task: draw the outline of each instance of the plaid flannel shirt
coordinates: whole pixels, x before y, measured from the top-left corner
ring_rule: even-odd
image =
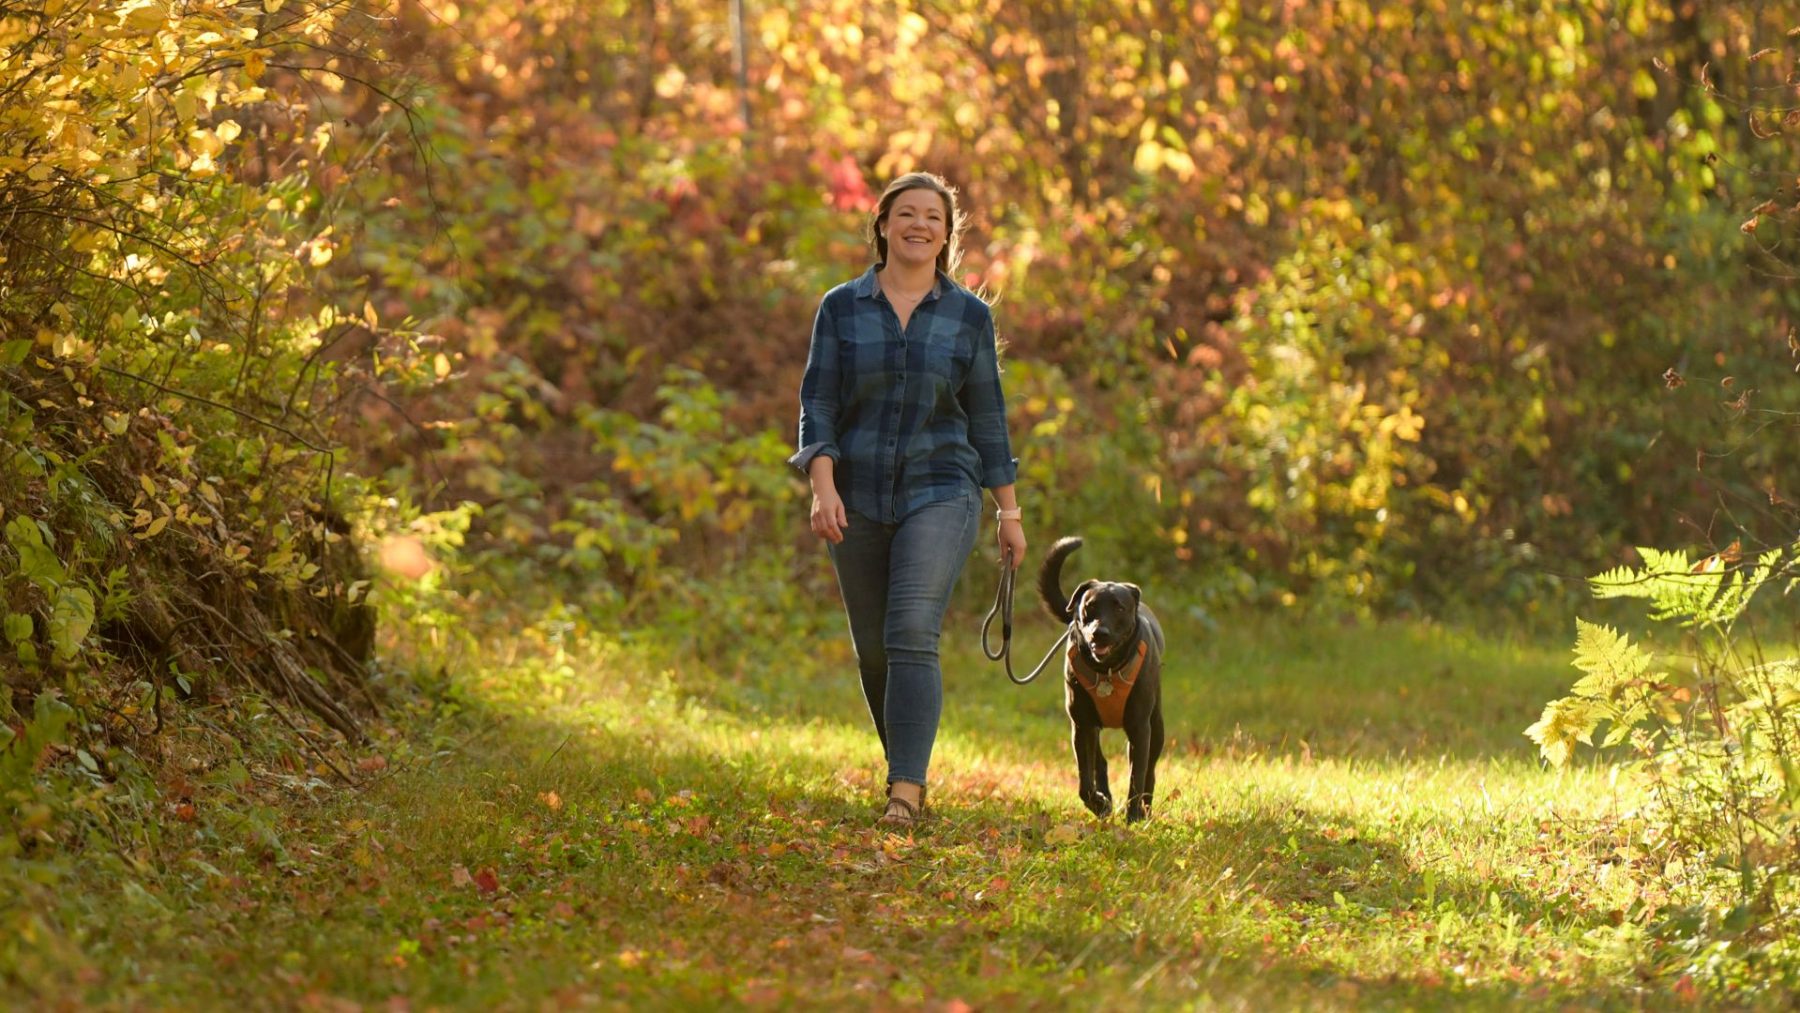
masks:
[[[898,317],[876,280],[878,264],[854,280],[831,289],[820,302],[800,394],[799,449],[788,461],[803,473],[819,453],[834,459],[834,482],[848,509],[882,523],[896,523],[915,509],[974,490],[1008,485],[1016,480],[1017,463],[1011,454],[991,310],[982,300],[941,273],[902,331]]]

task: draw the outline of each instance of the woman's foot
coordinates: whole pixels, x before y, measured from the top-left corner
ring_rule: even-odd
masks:
[[[901,829],[911,828],[922,818],[925,792],[923,787],[909,782],[896,781],[889,784],[885,811],[877,821],[879,826]]]

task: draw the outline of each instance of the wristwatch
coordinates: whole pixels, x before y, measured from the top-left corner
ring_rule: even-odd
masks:
[[[1013,520],[1017,521],[1022,520],[1022,508],[1015,508],[1009,509],[998,509],[995,514],[997,523],[998,521]]]

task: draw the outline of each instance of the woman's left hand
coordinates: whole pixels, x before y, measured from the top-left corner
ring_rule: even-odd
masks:
[[[1024,560],[1027,544],[1021,521],[1015,520],[1003,520],[998,523],[997,539],[1001,552],[1000,559],[1005,560],[1007,550],[1011,549],[1013,566],[1016,570]]]

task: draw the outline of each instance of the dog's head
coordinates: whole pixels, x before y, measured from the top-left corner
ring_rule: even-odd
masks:
[[[1087,580],[1073,590],[1067,606],[1077,636],[1091,657],[1103,663],[1109,662],[1116,651],[1132,642],[1137,634],[1141,590],[1136,584],[1095,580]]]

